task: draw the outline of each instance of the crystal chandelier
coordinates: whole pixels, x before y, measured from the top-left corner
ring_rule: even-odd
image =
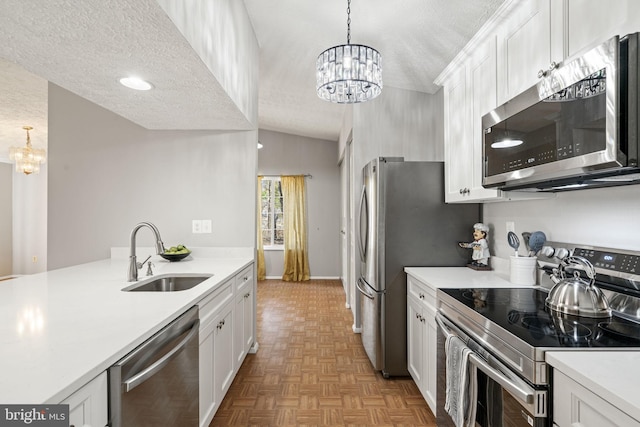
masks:
[[[351,0],[348,0],[347,15],[347,44],[335,46],[326,50],[319,55],[316,64],[317,93],[320,98],[334,103],[355,103],[364,102],[375,98],[380,94],[383,86],[382,77],[382,57],[378,51],[368,46],[351,44],[350,25],[350,8]]]
[[[34,173],[38,173],[40,170],[40,165],[46,161],[46,151],[43,149],[34,149],[31,143],[29,131],[33,129],[31,126],[23,126],[23,129],[27,131],[26,147],[10,147],[9,154],[10,160],[15,161],[16,168],[16,172],[21,172],[27,175]]]

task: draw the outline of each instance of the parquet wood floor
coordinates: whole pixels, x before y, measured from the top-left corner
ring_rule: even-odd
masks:
[[[375,372],[362,346],[360,336],[352,332],[352,314],[345,306],[345,297],[341,282],[334,280],[314,280],[302,283],[287,283],[275,280],[258,281],[257,292],[257,326],[258,352],[247,356],[210,426],[423,426],[436,427],[435,418],[411,378],[384,379],[380,373]]]

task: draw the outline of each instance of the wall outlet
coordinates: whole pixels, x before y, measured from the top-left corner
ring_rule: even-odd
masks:
[[[202,220],[202,233],[212,233],[212,220],[210,219],[206,219],[208,220]]]
[[[198,234],[202,233],[202,220],[192,220],[192,233],[194,234]]]
[[[515,223],[512,221],[507,221],[506,224],[506,232],[515,232]]]
[[[32,262],[35,263],[39,262],[38,261],[38,257],[37,256],[33,256],[32,258]]]

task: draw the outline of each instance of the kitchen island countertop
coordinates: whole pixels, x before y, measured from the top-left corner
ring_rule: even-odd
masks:
[[[194,249],[191,256],[181,262],[168,262],[157,256],[152,257],[155,276],[171,273],[184,274],[214,274],[210,278],[191,289],[177,292],[123,292],[122,289],[132,284],[125,279],[128,269],[128,258],[113,258],[3,281],[0,289],[0,404],[27,404],[58,403],[113,364],[225,282],[253,262],[253,250],[216,251],[211,248],[204,248],[200,251]],[[144,268],[141,272],[140,280],[146,279]]]

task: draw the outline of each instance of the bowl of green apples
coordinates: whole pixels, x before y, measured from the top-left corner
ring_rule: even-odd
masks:
[[[170,247],[160,254],[161,257],[171,262],[179,261],[187,257],[191,252],[185,245],[179,244],[180,245]]]

